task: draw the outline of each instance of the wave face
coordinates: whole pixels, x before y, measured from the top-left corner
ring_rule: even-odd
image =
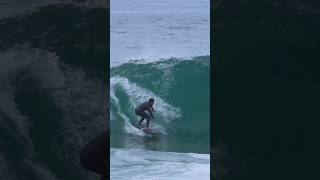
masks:
[[[97,179],[96,175],[87,171],[80,165],[79,158],[80,152],[85,145],[97,135],[106,129],[108,115],[106,98],[108,95],[106,90],[107,86],[105,76],[107,65],[100,60],[106,58],[107,46],[105,40],[100,39],[105,33],[103,20],[107,19],[105,10],[101,8],[87,9],[77,6],[60,4],[41,7],[33,12],[19,16],[4,18],[0,20],[0,143],[0,173],[1,179],[10,180],[22,180],[26,179],[41,180],[45,179],[54,180],[84,180]]]
[[[113,164],[110,169],[110,178],[112,179],[123,180],[128,179],[128,175],[133,180],[147,180],[151,178],[155,180],[182,180],[180,179],[192,180],[196,179],[201,180],[205,180],[210,179],[210,158],[208,154],[181,153],[165,152],[151,151],[139,149],[124,149],[112,148],[110,154],[111,160],[111,164]],[[125,174],[126,176],[122,176]]]
[[[144,63],[140,61],[133,61],[111,69],[110,92],[111,126],[111,147],[141,148],[151,150],[182,152],[209,153],[210,135],[210,82],[210,56],[200,56],[189,59],[181,59],[177,58],[165,59],[151,63]],[[133,127],[131,124],[137,122],[139,118],[134,113],[134,108],[139,104],[151,97],[155,98],[154,112],[155,120],[151,122],[151,127],[165,134],[160,137],[150,137]]]

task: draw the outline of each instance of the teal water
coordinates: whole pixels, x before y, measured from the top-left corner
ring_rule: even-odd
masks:
[[[209,175],[210,159],[209,152],[210,136],[210,105],[209,101],[210,79],[210,45],[209,41],[210,37],[210,2],[206,0],[116,0],[110,2],[110,128],[110,166],[111,174],[110,179],[120,180],[124,179],[145,180],[210,179]],[[134,127],[131,123],[136,123],[139,119],[134,112],[134,108],[151,97],[155,98],[155,117],[151,124],[151,128],[160,131],[163,135],[153,136],[147,135],[142,131]]]
[[[111,120],[110,124],[111,132],[111,147],[140,148],[151,150],[164,151],[183,152],[204,153],[209,154],[210,136],[210,72],[210,56],[200,56],[188,59],[171,58],[149,63],[143,63],[143,60],[137,61],[131,61],[120,66],[111,68],[110,93],[110,100]],[[155,98],[155,119],[151,123],[151,127],[163,132],[164,135],[150,137],[133,127],[130,123],[135,123],[139,118],[134,113],[134,108],[140,103],[144,102],[151,97]]]

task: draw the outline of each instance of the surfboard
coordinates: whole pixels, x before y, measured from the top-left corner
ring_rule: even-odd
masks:
[[[142,128],[142,131],[147,134],[154,135],[160,135],[163,134],[159,131],[154,129],[146,128]]]
[[[139,124],[132,123],[133,126],[138,129],[142,130],[144,133],[152,135],[159,135],[163,134],[159,131],[154,129],[148,128],[147,129],[146,125],[142,124],[140,128],[138,125]]]
[[[140,129],[145,127],[147,126],[142,125],[141,127],[137,126],[139,125],[135,123],[131,123],[134,127]]]

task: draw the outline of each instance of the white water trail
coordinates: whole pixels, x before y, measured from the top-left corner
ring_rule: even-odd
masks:
[[[110,159],[110,179],[115,180],[122,180],[126,179],[130,176],[130,180],[137,180],[135,179],[144,180],[150,179],[161,180],[179,180],[183,179],[187,180],[191,180],[195,179],[200,180],[210,180],[210,154],[181,153],[167,152],[152,151],[139,149],[125,149],[111,148]]]
[[[117,109],[117,114],[124,120],[125,124],[125,132],[134,134],[141,135],[134,126],[130,123],[130,119],[122,112],[122,108],[125,108],[120,106],[120,99],[117,97],[115,92],[118,90],[122,90],[128,95],[129,99],[129,103],[128,105],[132,114],[134,114],[134,107],[135,107],[149,99],[150,97],[154,98],[156,102],[154,106],[156,110],[155,118],[159,119],[164,120],[165,123],[170,123],[170,121],[181,116],[180,109],[173,106],[166,102],[162,99],[149,90],[138,86],[137,84],[131,82],[126,78],[118,76],[110,78],[110,93],[111,101],[116,105]],[[152,128],[156,129],[166,135],[166,128],[157,123],[152,122]]]

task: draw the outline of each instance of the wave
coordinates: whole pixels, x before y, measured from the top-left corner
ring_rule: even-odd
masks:
[[[125,149],[111,148],[110,157],[110,179],[118,179],[116,180],[126,179],[129,177],[133,180],[137,179],[142,180],[146,179],[165,180],[178,180],[182,179],[191,180],[193,179],[206,180],[210,179],[210,155],[208,154],[180,153],[151,151],[138,149]]]
[[[21,16],[34,13],[36,11],[37,11],[46,6],[61,5],[70,5],[82,7],[89,9],[94,8],[109,8],[109,1],[101,0],[26,0],[22,1],[9,1],[5,3],[0,3],[0,8],[4,11],[0,12],[0,18],[15,17]]]
[[[104,99],[106,95],[103,84],[97,80],[88,78],[82,70],[71,68],[61,62],[57,56],[44,50],[24,48],[14,48],[0,54],[1,72],[0,86],[3,87],[0,92],[0,96],[2,100],[0,104],[0,120],[1,136],[4,138],[2,144],[5,151],[12,151],[12,156],[8,155],[7,161],[16,161],[14,156],[23,157],[31,163],[26,164],[23,160],[19,160],[23,167],[32,164],[40,164],[35,159],[41,159],[48,166],[58,166],[62,167],[73,166],[79,169],[83,169],[78,165],[79,153],[81,148],[93,137],[106,128],[106,123],[105,119],[108,113],[104,109],[106,103]],[[54,158],[60,161],[59,166],[49,159]]]
[[[159,142],[154,144],[156,147],[148,147],[154,150],[167,150],[188,152],[188,150],[193,150],[197,152],[209,152],[210,117],[210,103],[209,99],[210,81],[210,56],[200,56],[189,59],[172,58],[150,63],[142,63],[139,61],[132,61],[117,67],[111,68],[110,91],[110,107],[112,115],[111,118],[111,146],[122,147],[138,147],[149,148],[139,145],[139,139],[129,135],[144,136],[144,133],[132,126],[138,119],[134,113],[134,107],[152,97],[155,99],[155,120],[151,122],[151,127],[162,132],[165,136]],[[198,148],[193,148],[195,145],[185,141],[195,141],[199,144]]]
[[[107,25],[108,19],[106,10],[102,8],[86,9],[77,6],[69,5],[52,5],[43,7],[37,11],[27,15],[2,19],[0,21],[0,51],[4,52],[6,50],[14,48],[17,46],[25,46],[32,48],[42,49],[55,54],[59,57],[62,62],[70,66],[83,69],[88,75],[99,76],[100,80],[105,79],[105,74],[108,69],[108,57],[109,45],[106,40],[107,38]],[[101,61],[101,59],[105,59],[105,61]]]
[[[79,158],[80,152],[84,146],[97,135],[109,128],[106,120],[109,115],[107,98],[108,94],[105,75],[108,65],[100,59],[107,59],[107,53],[108,46],[106,41],[99,38],[105,37],[106,11],[102,8],[86,9],[79,6],[60,4],[40,7],[35,11],[25,14],[0,19],[0,90],[0,138],[0,173],[3,179],[91,179],[97,178],[94,174],[90,174],[80,165]],[[64,17],[69,17],[67,21]]]

